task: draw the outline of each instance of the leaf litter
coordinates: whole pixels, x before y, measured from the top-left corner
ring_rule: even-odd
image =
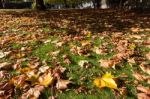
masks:
[[[84,94],[99,95],[109,88],[112,92],[124,97],[136,94],[139,99],[149,99],[150,73],[149,68],[150,62],[150,46],[149,37],[150,39],[149,23],[147,23],[149,19],[147,16],[143,17],[139,17],[138,15],[124,12],[121,13],[125,15],[120,16],[121,12],[113,11],[103,11],[99,10],[95,11],[90,10],[86,13],[83,11],[68,12],[65,10],[59,12],[63,14],[58,14],[58,12],[53,11],[39,12],[33,11],[32,13],[28,12],[24,12],[24,14],[20,14],[16,12],[1,12],[0,14],[1,18],[0,25],[0,62],[0,98],[13,98],[15,97],[23,99],[29,98],[34,99],[42,98],[40,97],[46,89],[51,89],[54,95],[49,95],[49,97],[58,97],[60,93],[72,91],[73,93]],[[99,14],[99,12],[105,12],[109,15]],[[131,92],[134,88],[134,86],[137,93]],[[77,15],[83,17],[83,19],[78,19]],[[140,21],[145,22],[144,26]],[[81,16],[83,12],[86,16]],[[18,90],[21,94],[17,95]],[[125,23],[116,23],[119,21]],[[124,27],[118,27],[122,24]],[[124,21],[128,20],[129,24]],[[122,28],[127,26],[128,29]],[[89,22],[95,23],[94,25]],[[90,83],[94,81],[94,84]],[[128,87],[130,84],[132,87]],[[96,85],[99,88],[95,88]]]

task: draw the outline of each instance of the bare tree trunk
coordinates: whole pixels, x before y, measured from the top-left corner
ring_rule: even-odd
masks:
[[[44,1],[42,0],[35,0],[36,6],[37,9],[41,10],[45,10],[46,8],[44,4]]]
[[[68,8],[69,7],[67,3],[67,0],[63,0],[65,5],[65,8]]]
[[[96,2],[96,7],[99,8],[100,8],[100,0],[95,0]]]
[[[0,8],[3,8],[3,4],[2,0],[0,0]]]

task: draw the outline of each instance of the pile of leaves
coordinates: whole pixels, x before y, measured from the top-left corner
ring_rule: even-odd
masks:
[[[145,14],[139,15],[133,12],[120,12],[112,10],[91,10],[71,10],[36,12],[37,11],[17,12],[1,12],[0,15],[0,83],[0,98],[14,98],[25,99],[29,98],[33,99],[42,98],[52,99],[59,98],[72,98],[73,95],[75,99],[85,98],[92,99],[106,98],[107,99],[114,97],[115,98],[133,98],[146,99],[150,98],[150,22],[150,18]]]

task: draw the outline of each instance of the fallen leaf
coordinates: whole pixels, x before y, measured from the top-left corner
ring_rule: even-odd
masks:
[[[28,86],[26,82],[25,82],[27,78],[28,77],[24,74],[20,75],[17,76],[12,78],[10,82],[17,88],[22,89],[24,89]]]
[[[150,60],[150,52],[146,54],[146,58],[149,60]]]
[[[90,45],[91,43],[92,42],[88,40],[85,40],[81,41],[81,43],[82,46]]]
[[[141,64],[140,67],[143,71],[144,72],[150,75],[150,65],[148,64]]]
[[[12,68],[11,65],[11,63],[5,62],[1,63],[0,64],[0,69],[8,69]]]
[[[38,85],[37,85],[33,88],[31,88],[26,92],[22,94],[21,99],[29,99],[27,98],[32,99],[38,99],[41,93],[44,89],[44,86]]]
[[[117,85],[114,79],[114,78],[113,74],[112,76],[111,73],[108,73],[104,74],[101,78],[97,78],[94,80],[94,84],[98,87],[101,88],[106,87],[114,89],[117,89]]]
[[[130,58],[129,57],[128,62],[132,64],[136,63],[134,58]]]
[[[56,88],[59,90],[63,90],[68,88],[68,86],[66,86],[72,82],[69,80],[67,80],[59,79],[56,84]]]
[[[42,73],[46,72],[49,68],[49,66],[42,66],[39,68],[39,72]]]
[[[143,93],[138,93],[137,96],[138,99],[150,99],[150,98],[147,94]]]
[[[4,52],[0,51],[0,59],[5,57],[11,52]]]
[[[12,95],[14,89],[12,85],[8,82],[7,81],[3,82],[1,80],[0,85],[0,98],[3,99],[9,99],[13,96]]]
[[[5,79],[7,79],[11,77],[10,73],[6,71],[0,71],[0,80]]]
[[[98,62],[100,62],[100,66],[105,67],[103,68],[107,68],[114,67],[115,66],[115,62],[112,60],[104,60],[102,59]]]
[[[40,85],[42,85],[46,87],[47,87],[53,83],[54,78],[53,78],[51,73],[47,73],[43,74],[42,76],[40,76],[38,80]]]
[[[145,87],[141,85],[139,85],[138,87],[137,85],[137,90],[147,94],[150,95],[150,91],[149,87]]]

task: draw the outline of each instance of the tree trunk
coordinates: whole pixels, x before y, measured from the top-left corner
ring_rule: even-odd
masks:
[[[0,8],[3,8],[3,4],[2,0],[0,0]]]
[[[65,8],[69,8],[68,3],[67,5],[67,0],[64,0]]]
[[[42,0],[35,0],[36,5],[36,9],[43,10],[47,9],[46,8],[44,4],[44,1]]]
[[[100,0],[95,0],[96,4],[96,7],[99,8],[100,8]]]

